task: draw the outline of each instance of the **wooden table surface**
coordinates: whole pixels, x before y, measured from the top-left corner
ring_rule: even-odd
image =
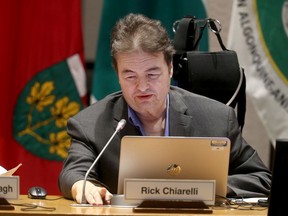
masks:
[[[13,210],[0,210],[0,215],[31,215],[35,216],[39,215],[55,215],[59,216],[66,215],[122,215],[171,215],[201,215],[203,216],[212,214],[203,214],[181,213],[137,213],[133,212],[133,207],[123,206],[119,206],[109,205],[111,206],[75,207],[70,205],[76,203],[74,201],[65,199],[58,196],[47,196],[46,200],[33,199],[29,199],[26,195],[21,195],[18,200],[7,200],[16,208]],[[256,216],[260,216],[267,215],[267,208],[263,208],[251,210],[229,209],[225,209],[221,207],[211,207],[213,210],[213,215],[219,215],[224,216],[229,215]],[[35,208],[31,209],[27,209],[32,203]],[[54,208],[54,210],[50,209],[45,208]]]

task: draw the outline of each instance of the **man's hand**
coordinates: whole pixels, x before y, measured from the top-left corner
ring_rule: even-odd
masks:
[[[89,204],[97,205],[110,204],[110,199],[114,196],[104,187],[100,187],[96,186],[90,182],[88,181],[86,181],[85,191],[85,195],[86,199]],[[82,196],[83,184],[84,180],[81,180],[74,183],[71,190],[73,198],[77,203],[81,203],[82,201]]]

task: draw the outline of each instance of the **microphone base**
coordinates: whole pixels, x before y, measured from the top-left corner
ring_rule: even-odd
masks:
[[[73,203],[71,204],[70,205],[70,206],[75,207],[94,207],[98,205],[89,204],[85,203],[81,204],[83,203]]]

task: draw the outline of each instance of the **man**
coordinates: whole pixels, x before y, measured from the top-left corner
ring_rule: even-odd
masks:
[[[127,119],[127,124],[112,141],[96,165],[91,171],[86,185],[85,196],[88,203],[99,205],[109,203],[113,193],[117,192],[119,156],[121,138],[126,135],[183,136],[200,136],[227,137],[231,140],[231,148],[228,183],[228,196],[258,196],[269,195],[271,175],[255,151],[242,137],[235,114],[233,109],[219,102],[197,95],[176,87],[170,86],[170,81],[173,72],[172,59],[174,51],[166,31],[159,21],[153,20],[141,15],[129,14],[118,22],[111,32],[111,49],[113,65],[117,73],[122,91],[110,95],[85,109],[68,121],[67,129],[72,141],[68,156],[64,163],[63,169],[59,178],[59,186],[61,191],[66,198],[73,199],[80,203],[82,199],[83,180],[86,172],[115,130],[117,123],[122,119]]]

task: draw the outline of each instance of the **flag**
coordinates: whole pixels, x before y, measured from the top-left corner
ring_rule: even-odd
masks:
[[[83,65],[83,48],[81,20],[81,0],[56,0],[52,1],[44,0],[25,0],[11,1],[7,0],[0,3],[0,56],[1,68],[0,91],[1,98],[0,115],[0,165],[9,170],[22,162],[22,165],[15,174],[20,176],[20,194],[27,194],[28,189],[33,186],[43,186],[49,194],[59,194],[58,185],[58,177],[62,167],[62,161],[66,157],[70,142],[65,128],[67,119],[82,109],[86,94],[85,81],[85,75]]]
[[[151,18],[160,20],[167,30],[172,40],[174,38],[173,25],[176,21],[181,19],[187,15],[196,16],[196,18],[201,19],[206,18],[206,11],[203,2],[200,0],[195,1],[187,0],[128,0],[114,1],[116,0],[104,0],[103,4],[101,20],[98,39],[98,45],[96,53],[95,64],[93,73],[92,90],[92,94],[91,101],[92,103],[103,98],[108,94],[116,91],[120,89],[116,74],[112,67],[112,62],[110,52],[110,33],[117,20],[123,17],[129,13],[141,13]],[[208,34],[205,32],[201,41],[200,49],[204,50],[208,50]]]
[[[245,74],[247,78],[247,96],[251,97],[253,105],[265,127],[268,135],[272,142],[280,138],[288,138],[288,69],[287,53],[288,47],[288,2],[284,0],[275,1],[269,0],[235,0],[233,4],[232,17],[229,31],[228,42],[228,47],[237,52],[240,64],[245,70]]]

